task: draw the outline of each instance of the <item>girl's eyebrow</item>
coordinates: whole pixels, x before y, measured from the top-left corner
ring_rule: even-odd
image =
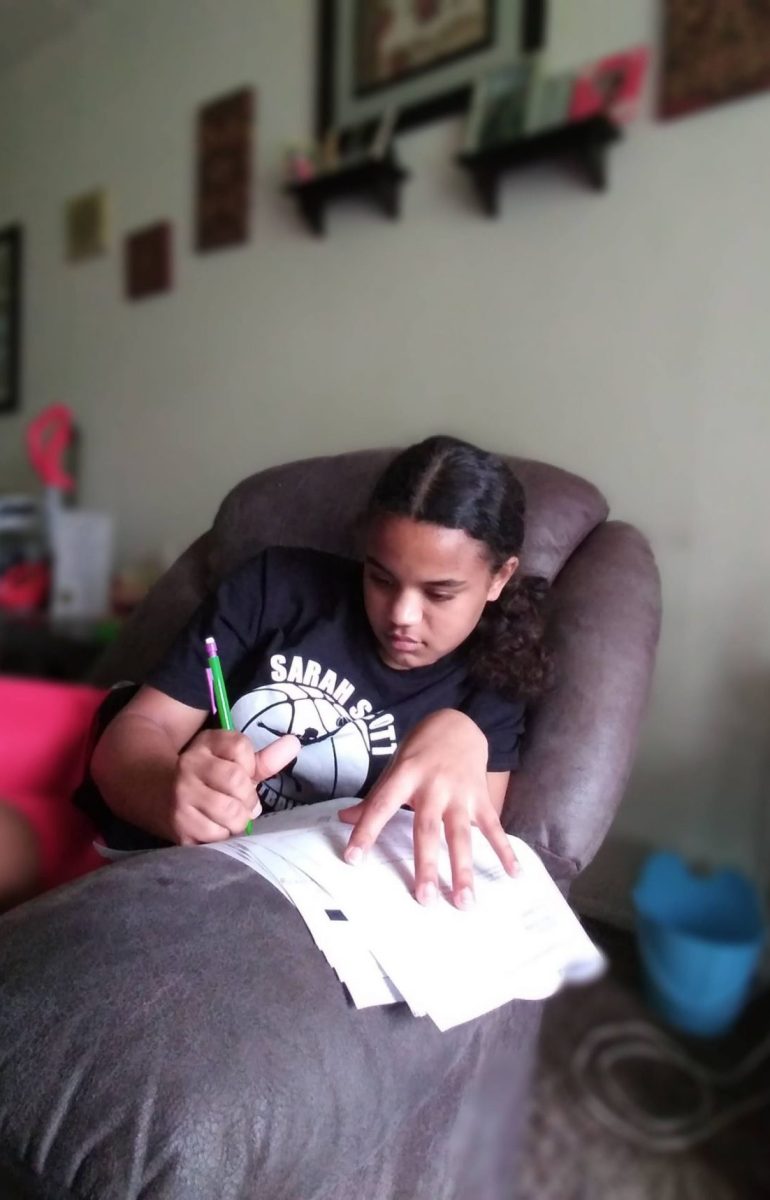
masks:
[[[421,585],[424,587],[457,589],[462,588],[466,586],[466,582],[461,580],[447,579],[442,580],[426,581]],[[375,567],[390,578],[394,578],[391,572],[377,560],[371,556],[366,556],[365,562]]]
[[[371,555],[367,555],[365,559],[365,563],[373,566],[383,573],[393,578],[392,573],[387,568]]]

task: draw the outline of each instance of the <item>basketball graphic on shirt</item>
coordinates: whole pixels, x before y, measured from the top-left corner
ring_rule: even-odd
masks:
[[[370,746],[368,730],[364,721],[351,718],[344,708],[319,688],[288,682],[262,686],[243,696],[232,707],[234,727],[245,733],[257,751],[263,749],[279,736],[289,733],[297,737],[302,747],[297,759],[278,775],[260,784],[257,790],[264,809],[273,811],[328,798],[357,796],[365,784],[370,764]]]

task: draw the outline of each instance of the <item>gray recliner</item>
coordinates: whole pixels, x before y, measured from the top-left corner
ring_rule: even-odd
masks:
[[[0,1198],[7,1200],[507,1200],[515,1194],[516,1161],[542,1008],[541,1003],[517,1002],[444,1034],[400,1006],[359,1012],[351,1006],[297,914],[271,886],[240,863],[203,848],[160,850],[107,868],[23,906],[0,919]],[[564,891],[597,850],[609,827],[629,776],[661,621],[659,578],[649,546],[634,527],[607,519],[607,504],[592,484],[545,464],[513,459],[527,494],[528,520],[522,568],[553,580],[552,628],[559,669],[555,688],[531,714],[520,770],[512,781],[504,812],[505,826],[535,847]],[[267,544],[302,544],[355,555],[357,515],[391,451],[370,451],[309,460],[267,470],[239,484],[224,501],[212,525],[161,579],[98,666],[96,682],[141,679],[214,582],[235,565]]]

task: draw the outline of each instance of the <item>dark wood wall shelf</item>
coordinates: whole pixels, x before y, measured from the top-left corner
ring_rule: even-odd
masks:
[[[410,174],[393,156],[382,159],[363,159],[320,174],[305,181],[298,181],[286,184],[284,190],[295,198],[301,213],[310,230],[317,236],[324,236],[326,229],[326,208],[329,203],[342,196],[360,196],[369,200],[388,218],[397,219],[400,214],[400,188]]]
[[[609,146],[623,137],[620,128],[606,116],[596,116],[536,135],[462,154],[457,157],[458,164],[470,174],[485,213],[490,217],[499,215],[499,182],[504,174],[532,163],[552,158],[570,158],[577,162],[590,186],[598,191],[605,191],[608,185],[607,162]]]

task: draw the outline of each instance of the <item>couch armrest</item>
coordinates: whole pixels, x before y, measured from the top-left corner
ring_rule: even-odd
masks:
[[[556,878],[573,878],[590,862],[607,833],[623,795],[632,766],[641,721],[649,689],[660,626],[660,578],[649,544],[638,530],[621,522],[608,522],[597,528],[571,557],[553,587],[552,632],[557,662],[556,686],[533,712],[519,772],[512,779],[503,814],[505,827],[536,847]]]
[[[513,1171],[510,1149],[526,1092],[541,1006],[531,1001],[510,1004],[442,1034],[428,1019],[413,1019],[404,1005],[354,1010],[298,914],[276,889],[241,863],[207,848],[172,848],[122,861],[14,910],[0,924],[0,1196],[38,1200],[153,1197],[162,1200],[389,1200],[398,1197],[473,1198],[507,1195]]]

